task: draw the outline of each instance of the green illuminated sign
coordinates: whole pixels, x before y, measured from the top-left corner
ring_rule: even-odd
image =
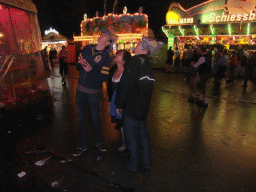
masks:
[[[202,15],[202,23],[214,23],[229,22],[233,22],[248,21],[252,21],[256,19],[256,16],[253,10],[251,10],[250,14],[240,14],[234,15],[236,14],[226,14],[223,10],[222,13],[215,12],[207,13]]]

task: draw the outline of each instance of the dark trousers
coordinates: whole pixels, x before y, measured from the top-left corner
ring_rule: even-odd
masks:
[[[123,118],[123,128],[126,144],[128,145],[128,149],[130,153],[130,159],[128,164],[127,162],[127,168],[132,171],[136,171],[138,170],[139,158],[140,157],[139,152],[141,147],[142,166],[146,169],[149,169],[151,166],[151,148],[149,136],[147,128],[147,124],[146,120],[136,120],[124,115]]]
[[[221,81],[225,76],[225,73],[227,69],[227,66],[220,66],[219,65],[218,70],[216,74],[216,79],[217,81]]]
[[[96,93],[85,93],[78,90],[76,96],[76,102],[78,114],[78,147],[83,148],[87,148],[88,146],[88,108],[91,114],[92,120],[93,135],[94,141],[96,145],[102,144],[102,130],[100,116],[100,92]]]
[[[62,59],[60,59],[60,66],[59,70],[61,70],[59,72],[62,77],[63,73],[66,75],[67,75],[68,71],[68,63],[64,62],[64,60]]]
[[[197,85],[198,89],[200,90],[202,94],[205,94],[206,92],[206,84],[208,80],[210,75],[208,74],[210,73],[203,73],[199,75],[200,77],[199,81]]]
[[[230,73],[230,79],[228,80],[233,81],[234,81],[235,75],[235,71],[236,67],[235,66],[231,66],[229,67]]]
[[[247,86],[248,79],[249,80],[253,83],[256,84],[256,82],[253,72],[255,71],[253,70],[249,72],[247,72],[245,73],[244,82],[244,86]]]
[[[49,58],[51,65],[51,67],[54,67],[53,61],[52,57],[50,60]]]

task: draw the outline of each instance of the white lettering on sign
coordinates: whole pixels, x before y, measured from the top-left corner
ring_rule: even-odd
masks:
[[[189,24],[193,23],[193,18],[183,18],[179,19],[168,19],[168,24],[188,24],[191,23]]]
[[[251,21],[255,19],[255,14],[251,9],[251,13],[249,14],[242,14],[244,15],[240,14],[236,15],[232,14],[234,15],[228,14],[228,15],[223,12],[222,15],[216,15],[215,13],[211,13],[209,19],[209,21],[210,23],[215,22],[221,22],[238,21]]]
[[[54,33],[58,35],[60,33],[54,29],[52,29],[52,26],[50,29],[45,31],[45,35],[48,35],[50,33]]]

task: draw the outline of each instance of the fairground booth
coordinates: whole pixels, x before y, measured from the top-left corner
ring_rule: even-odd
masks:
[[[51,27],[51,28],[45,31],[43,36],[42,37],[42,49],[44,49],[47,45],[48,50],[47,50],[48,52],[51,48],[55,48],[57,51],[57,52],[61,51],[63,45],[66,46],[67,46],[67,38],[59,33],[57,30]]]
[[[40,100],[49,95],[49,88],[47,79],[51,72],[48,65],[42,58],[40,50],[41,50],[41,34],[37,17],[37,9],[31,0],[15,1],[0,0],[0,109],[24,108],[33,103],[39,103]],[[46,101],[43,106],[47,105]]]
[[[202,45],[219,44],[223,44],[229,49],[236,49],[240,43],[243,48],[254,50],[256,49],[255,43],[256,41],[256,0],[210,0],[185,10],[179,3],[172,3],[166,15],[166,25],[162,26],[162,30],[168,38],[168,45],[173,47],[177,46],[182,49],[186,44],[190,45],[195,44]]]
[[[113,14],[111,13],[100,18],[96,12],[96,17],[92,18],[87,18],[86,14],[84,15],[84,19],[81,23],[81,36],[74,36],[74,41],[81,41],[83,45],[96,44],[99,37],[100,33],[103,28],[107,28],[114,34],[118,35],[118,40],[113,48],[114,52],[120,49],[125,49],[130,51],[133,53],[134,48],[141,39],[144,34],[147,38],[149,34],[148,23],[148,16],[142,13],[142,8],[139,9],[139,13],[135,13],[133,14],[127,13],[127,9],[128,8],[124,7],[123,14],[117,15],[119,14]]]

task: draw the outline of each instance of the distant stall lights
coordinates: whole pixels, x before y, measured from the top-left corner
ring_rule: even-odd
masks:
[[[127,7],[125,6],[123,10],[123,14],[126,14],[127,12]]]
[[[74,41],[80,41],[84,45],[92,43],[96,43],[102,29],[105,28],[109,29],[113,34],[117,35],[119,40],[114,46],[114,51],[120,49],[124,49],[132,51],[138,41],[139,42],[144,34],[148,38],[148,16],[142,13],[143,10],[142,7],[139,8],[138,13],[131,14],[127,12],[127,7],[123,7],[123,14],[115,14],[115,12],[107,14],[108,15],[104,14],[101,18],[96,13],[96,17],[90,18],[87,17],[87,14],[84,14],[84,20],[80,23],[81,31],[81,36],[74,36]]]
[[[59,32],[51,27],[50,29],[45,31],[45,35],[47,35],[51,33],[55,33],[55,34],[59,35]]]
[[[42,38],[42,49],[44,49],[47,45],[48,49],[49,51],[50,49],[51,48],[56,48],[57,51],[60,51],[62,46],[65,45],[67,45],[67,38],[63,36],[55,29],[51,27],[49,28],[51,29],[45,30],[45,34]]]

